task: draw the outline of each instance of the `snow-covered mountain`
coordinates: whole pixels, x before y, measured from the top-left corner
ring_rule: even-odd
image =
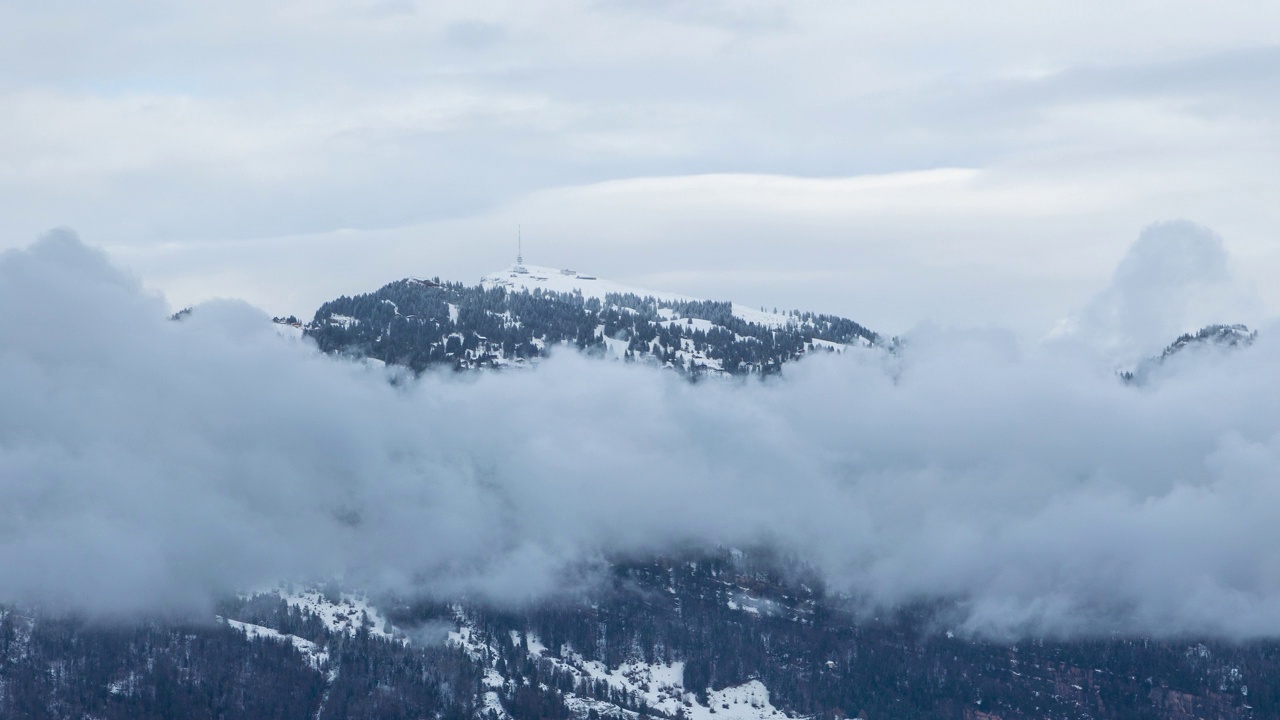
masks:
[[[478,286],[408,277],[367,294],[340,297],[323,305],[304,329],[326,351],[364,356],[419,371],[438,364],[458,368],[501,367],[522,364],[544,356],[557,346],[568,346],[614,360],[652,362],[695,376],[712,375],[767,374],[778,371],[783,364],[815,351],[840,352],[852,347],[866,348],[880,343],[880,336],[851,319],[808,312],[768,312],[725,301],[713,301],[631,287],[572,270],[516,265],[485,276]]]
[[[1177,338],[1158,355],[1144,360],[1131,370],[1119,373],[1127,383],[1140,384],[1146,382],[1166,365],[1188,355],[1205,352],[1226,352],[1249,347],[1256,340],[1258,333],[1241,324],[1226,325],[1213,324],[1192,333],[1185,333]]]
[[[516,607],[456,596],[372,597],[341,586],[284,586],[226,599],[205,616],[112,625],[26,608],[0,606],[0,717],[65,719],[208,718],[515,720],[840,720],[847,718],[1010,720],[1023,718],[1221,720],[1280,717],[1280,642],[1099,637],[1080,639],[1029,638],[1006,642],[952,633],[956,609],[943,599],[862,616],[853,598],[828,591],[801,558],[782,558],[767,549],[691,548],[671,554],[601,558],[600,572],[571,596]],[[873,345],[879,338],[850,320],[806,313],[769,313],[718,302],[639,290],[578,273],[524,267],[487,275],[478,286],[411,278],[324,305],[310,324],[280,319],[282,335],[311,334],[324,348],[422,368],[438,362],[463,368],[532,363],[557,343],[622,361],[659,362],[689,373],[763,372],[811,351]],[[1212,326],[1176,339],[1152,367],[1191,353],[1248,346],[1256,335],[1242,326]]]

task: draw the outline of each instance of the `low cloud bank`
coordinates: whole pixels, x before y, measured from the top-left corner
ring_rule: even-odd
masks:
[[[958,603],[961,627],[977,633],[1204,633],[1240,637],[1280,635],[1280,339],[1280,327],[1264,327],[1256,345],[1239,353],[1195,352],[1179,355],[1143,388],[1126,387],[1097,355],[1065,341],[1027,350],[999,333],[920,332],[897,359],[863,352],[790,365],[784,381],[689,385],[667,372],[562,354],[531,372],[425,377],[393,387],[379,372],[319,355],[309,344],[280,339],[260,312],[235,301],[204,304],[182,322],[169,322],[165,304],[70,235],[60,234],[0,258],[0,600],[107,614],[202,608],[220,594],[290,579],[337,577],[375,590],[443,594],[462,592],[515,601],[554,594],[572,570],[612,552],[660,551],[689,543],[739,545],[769,542],[812,561],[833,585],[875,608],[938,598]]]

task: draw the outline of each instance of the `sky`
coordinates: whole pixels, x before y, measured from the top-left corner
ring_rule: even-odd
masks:
[[[1280,309],[1280,88],[1280,5],[1268,1],[1104,0],[945,3],[929,0],[683,2],[624,0],[434,3],[411,0],[230,0],[217,4],[136,0],[106,4],[0,2],[0,247],[25,248],[50,228],[69,227],[179,307],[217,297],[243,299],[272,314],[310,316],[322,301],[414,274],[472,281],[513,261],[517,225],[522,226],[528,262],[571,267],[639,286],[743,303],[841,313],[887,335],[926,325],[1007,328],[1025,338],[1042,338],[1072,317],[1084,317],[1131,247],[1153,223],[1188,219],[1218,234],[1229,271],[1257,295],[1249,312],[1216,320],[1261,323]]]

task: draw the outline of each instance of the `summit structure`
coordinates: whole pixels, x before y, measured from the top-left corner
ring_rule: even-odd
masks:
[[[527,274],[528,270],[524,267],[522,249],[522,235],[521,226],[518,225],[517,232],[518,249],[516,263],[511,270],[515,273]]]

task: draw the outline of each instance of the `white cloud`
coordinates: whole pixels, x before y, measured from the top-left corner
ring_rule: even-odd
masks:
[[[1175,336],[1209,325],[1248,321],[1255,322],[1261,315],[1260,302],[1252,286],[1236,277],[1221,239],[1208,229],[1184,220],[1153,225],[1144,231],[1117,267],[1110,285],[1064,325],[1058,337],[1079,339],[1092,344],[1117,364],[1130,364],[1156,354]]]
[[[41,602],[97,614],[203,607],[220,594],[280,580],[339,576],[370,589],[443,595],[464,591],[507,601],[547,595],[608,553],[659,551],[694,544],[776,544],[813,562],[829,581],[874,609],[925,599],[955,603],[963,626],[980,633],[1206,633],[1240,637],[1273,636],[1280,618],[1274,508],[1280,464],[1280,327],[1267,326],[1253,348],[1233,354],[1192,353],[1165,367],[1140,390],[1125,385],[1090,355],[1057,348],[1024,349],[1008,332],[920,331],[897,358],[855,353],[794,364],[778,383],[689,383],[659,370],[564,355],[529,371],[460,378],[446,373],[393,387],[380,375],[278,337],[261,313],[235,301],[203,305],[183,322],[168,321],[164,302],[66,235],[0,258],[0,494],[0,602]],[[1144,239],[1133,252],[1140,259],[1163,246]],[[1209,247],[1193,232],[1189,250]]]

